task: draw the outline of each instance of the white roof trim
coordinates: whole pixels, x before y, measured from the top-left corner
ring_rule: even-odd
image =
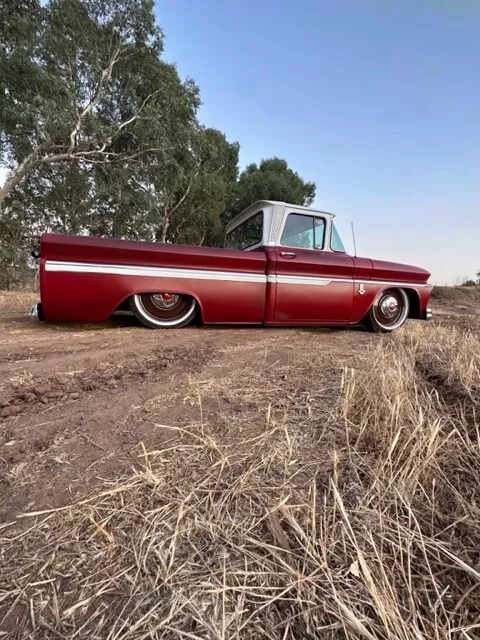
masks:
[[[326,217],[333,219],[336,215],[331,213],[305,206],[291,204],[279,201],[261,200],[252,204],[241,212],[232,220],[228,224],[226,228],[226,233],[228,233],[250,217],[264,208],[277,206],[279,205],[288,208],[289,211],[293,210],[297,210],[301,212],[307,212],[313,214],[320,214]]]

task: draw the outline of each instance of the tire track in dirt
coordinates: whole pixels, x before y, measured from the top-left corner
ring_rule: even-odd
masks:
[[[0,402],[0,420],[30,411],[40,404],[47,405],[57,402],[64,402],[81,399],[84,395],[96,391],[114,390],[123,384],[134,385],[139,378],[151,381],[157,381],[164,377],[163,372],[174,365],[183,365],[188,361],[188,369],[193,371],[204,364],[207,355],[205,351],[193,351],[186,348],[163,350],[157,349],[147,355],[124,354],[120,362],[102,362],[89,369],[71,373],[60,373],[49,377],[41,378],[31,377],[27,374],[7,384]]]
[[[159,447],[173,436],[169,427],[198,423],[203,410],[205,418],[216,424],[221,434],[236,433],[239,418],[249,413],[254,429],[265,420],[264,413],[243,391],[253,380],[264,402],[264,384],[270,384],[272,408],[293,402],[302,407],[309,397],[308,380],[290,381],[286,372],[296,353],[307,359],[321,353],[319,372],[313,371],[313,380],[323,376],[329,367],[337,378],[341,371],[341,359],[355,358],[359,345],[369,345],[373,337],[366,333],[309,329],[219,328],[192,328],[164,331],[150,331],[134,326],[130,319],[119,319],[100,326],[79,327],[44,325],[25,318],[24,310],[14,296],[0,318],[0,424],[0,521],[9,521],[22,511],[52,508],[68,503],[86,492],[102,478],[116,477],[139,463],[139,443],[144,442],[146,449]],[[27,354],[28,360],[14,360]],[[235,392],[229,392],[230,379]]]
[[[0,424],[0,520],[10,519],[19,510],[40,505],[55,506],[63,501],[67,495],[83,491],[95,478],[95,473],[114,474],[136,461],[132,451],[142,439],[147,442],[158,435],[141,414],[139,422],[132,414],[139,411],[147,400],[179,383],[179,379],[202,369],[216,355],[211,346],[207,348],[178,348],[132,357],[128,352],[115,362],[105,362],[72,374],[57,374],[41,379],[33,379],[27,384],[11,390],[10,396],[1,400],[3,420]],[[36,483],[41,476],[43,480],[39,488]],[[96,468],[89,474],[92,464]]]
[[[164,332],[149,331],[133,325],[130,319],[120,319],[94,327],[55,326],[40,324],[25,317],[24,311],[13,295],[9,314],[4,307],[0,321],[0,358],[4,358],[0,370],[0,521],[10,520],[20,511],[58,506],[87,490],[100,477],[115,476],[138,462],[138,444],[143,441],[148,446],[169,437],[152,423],[149,404],[153,399],[161,407],[167,424],[178,421],[192,408],[175,399],[170,405],[166,400],[182,390],[190,376],[213,365],[226,346],[244,345],[256,340],[262,331],[196,328]],[[28,358],[20,362],[14,358],[28,353]]]

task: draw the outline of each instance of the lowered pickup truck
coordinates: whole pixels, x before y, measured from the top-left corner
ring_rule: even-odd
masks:
[[[198,316],[204,324],[325,325],[353,325],[362,323],[375,331],[390,332],[402,326],[407,318],[429,320],[432,314],[428,306],[432,289],[429,272],[417,267],[351,256],[346,253],[334,223],[334,214],[274,201],[259,201],[250,206],[229,223],[226,230],[226,248],[214,248],[142,242],[92,237],[45,234],[41,238],[40,261],[40,287],[41,301],[37,308],[39,318],[49,321],[96,322],[105,320],[116,311],[127,306],[145,326],[155,328],[183,327]]]

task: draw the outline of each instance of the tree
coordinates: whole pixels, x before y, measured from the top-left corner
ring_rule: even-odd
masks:
[[[110,168],[103,165],[95,168],[97,175],[102,177],[97,181],[99,198],[97,205],[101,213],[95,216],[100,225],[93,232],[102,234],[190,244],[218,244],[223,234],[221,216],[230,201],[238,173],[238,143],[229,143],[222,132],[197,125],[177,132],[167,156],[152,157],[149,163],[143,163],[129,169],[115,170],[113,176]]]
[[[9,174],[0,191],[0,205],[28,174],[44,166],[74,161],[90,166],[102,163],[116,164],[139,161],[143,156],[168,153],[177,120],[193,123],[199,103],[198,88],[189,80],[182,84],[173,66],[160,61],[163,44],[162,35],[155,23],[152,0],[53,0],[43,8],[37,0],[8,0],[6,14],[2,16],[0,62],[0,146]]]
[[[263,159],[258,167],[255,163],[250,165],[241,173],[227,218],[230,218],[237,214],[250,204],[258,200],[266,199],[283,201],[298,205],[311,206],[315,197],[316,185],[312,182],[305,182],[298,174],[288,167],[287,161],[279,158]]]
[[[163,35],[154,19],[154,0],[3,0],[0,25],[0,169],[7,169],[7,176],[0,188],[0,269],[9,285],[29,266],[29,252],[43,231],[99,235],[167,242],[217,245],[222,243],[224,223],[228,217],[261,198],[311,205],[315,194],[315,184],[303,180],[284,160],[273,158],[251,165],[238,177],[239,144],[229,142],[221,131],[200,125],[197,116],[200,99],[198,87],[191,79],[181,80],[174,65],[162,61]]]
[[[22,283],[27,279],[28,267],[28,257],[27,252],[23,250],[26,243],[26,239],[24,233],[25,228],[17,219],[10,219],[8,220],[0,220],[0,289],[4,289],[9,290]]]
[[[185,197],[170,220],[171,238],[175,242],[200,245],[205,244],[216,245],[222,242],[223,230],[222,215],[231,200],[238,175],[238,161],[239,147],[238,143],[229,143],[222,132],[211,128],[199,128],[194,143],[194,161],[191,169],[190,180],[185,191]]]
[[[0,27],[0,167],[9,170],[0,192],[0,268],[10,284],[15,279],[9,274],[22,272],[32,248],[42,231],[103,234],[152,240],[162,200],[147,198],[139,185],[154,174],[152,167],[162,170],[172,166],[173,157],[188,156],[189,142],[198,127],[196,115],[199,104],[199,90],[191,80],[181,81],[174,66],[161,60],[163,37],[154,20],[153,0],[51,0],[47,3],[36,0],[3,0]]]

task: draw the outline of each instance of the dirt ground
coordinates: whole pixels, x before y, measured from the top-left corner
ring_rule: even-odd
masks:
[[[170,428],[207,420],[235,429],[235,415],[248,411],[248,397],[242,397],[242,380],[257,379],[266,390],[266,407],[280,397],[298,398],[301,411],[309,407],[308,382],[290,381],[288,375],[290,363],[309,354],[323,362],[317,376],[323,381],[323,410],[328,413],[330,396],[337,395],[344,368],[361,366],[362,353],[388,338],[369,334],[362,330],[238,328],[196,327],[178,330],[150,331],[139,326],[128,316],[117,317],[102,325],[72,326],[39,323],[26,314],[37,298],[34,293],[0,293],[0,522],[12,521],[21,513],[60,507],[83,495],[102,479],[120,475],[135,466],[141,455],[140,442],[149,450],[170,438]],[[440,296],[434,304],[438,322],[459,324],[467,329],[478,325],[478,298],[449,300]],[[237,392],[234,397],[226,391],[233,385]],[[261,418],[252,411],[252,421]]]

